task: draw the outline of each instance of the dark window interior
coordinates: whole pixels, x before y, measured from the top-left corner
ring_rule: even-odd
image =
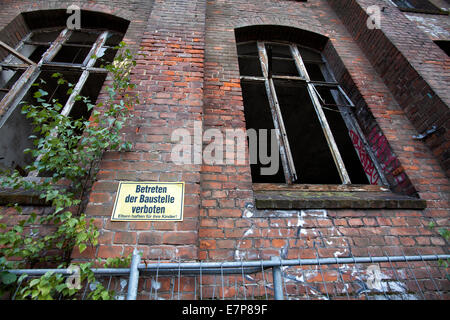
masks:
[[[250,42],[252,43],[243,44],[238,46],[239,63],[240,71],[241,75],[252,76],[262,76],[261,66],[260,65],[258,49],[257,50],[256,42]]]
[[[266,48],[269,60],[269,68],[273,75],[290,76],[298,76],[298,71],[296,67],[295,62],[291,54],[289,46],[285,45],[273,44],[266,44]]]
[[[285,131],[287,141],[283,142],[284,148],[280,150],[279,169],[276,175],[262,175],[259,170],[263,167],[259,158],[257,164],[251,164],[252,179],[254,183],[287,183],[286,179],[297,184],[341,184],[346,178],[342,168],[337,168],[335,157],[339,153],[352,184],[370,184],[349,134],[350,109],[353,105],[348,99],[335,81],[320,53],[303,47],[298,47],[301,58],[293,56],[295,48],[287,44],[264,42],[264,50],[260,54],[267,54],[269,74],[267,79],[261,75],[261,62],[258,57],[260,53],[256,42],[238,45],[239,61],[244,108],[247,129],[254,129],[258,133],[258,129],[274,129],[274,123],[278,123],[281,135]],[[305,79],[299,74],[307,72],[310,80]],[[278,106],[281,113],[281,119],[276,115]],[[280,162],[284,152],[286,156],[284,163]],[[249,145],[250,152],[256,147]],[[326,131],[326,122],[331,130]],[[302,61],[306,70],[302,70]],[[336,146],[331,142],[334,138]],[[296,178],[292,170],[296,171]]]
[[[367,178],[359,158],[348,133],[348,129],[339,111],[328,108],[323,108],[324,112],[333,135],[341,155],[352,184],[370,184]]]
[[[56,55],[52,60],[52,62],[58,62],[74,64],[82,64],[89,53],[91,49],[90,47],[86,47],[70,46],[63,45]]]
[[[255,129],[258,136],[257,150],[259,155],[259,140],[258,129],[274,129],[274,125],[273,120],[265,87],[264,82],[247,82],[243,81],[241,84],[243,97],[245,104],[244,113],[245,111],[246,125],[247,129]],[[265,166],[259,162],[260,158],[258,156],[258,163],[251,165],[252,178],[254,183],[286,183],[281,163],[279,159],[279,169],[276,175],[271,176],[265,175],[261,175],[261,167]],[[267,151],[270,155],[271,145],[270,133],[268,131],[267,138]]]
[[[325,81],[325,79],[321,70],[322,66],[323,68],[323,63],[316,63],[310,62],[306,62],[304,63],[309,76],[311,81]]]
[[[437,45],[448,55],[446,56],[450,56],[450,41],[446,40],[436,40],[438,41],[434,41],[436,45]]]
[[[81,96],[88,97],[93,105],[95,104],[102,87],[103,82],[106,78],[106,74],[90,74],[88,78],[81,91]],[[71,112],[69,116],[74,119],[79,119],[88,120],[92,109],[88,110],[86,105],[80,100],[76,102],[72,108]]]
[[[99,32],[85,31],[72,31],[72,32],[69,38],[65,43],[67,44],[84,45],[89,45],[90,48],[93,44],[94,44],[97,39],[99,35]]]
[[[339,176],[328,145],[307,89],[304,85],[294,82],[275,80],[275,90],[276,90],[294,161],[298,177],[297,183],[312,184],[340,184],[341,181]]]

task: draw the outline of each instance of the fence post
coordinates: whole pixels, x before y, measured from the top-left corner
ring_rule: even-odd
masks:
[[[129,283],[128,285],[127,300],[136,300],[138,287],[139,275],[138,265],[139,265],[141,257],[139,253],[136,248],[135,248],[133,252],[130,269]]]
[[[271,260],[273,261],[280,262],[280,266],[274,266],[272,267],[273,277],[273,284],[274,288],[275,300],[284,300],[283,293],[283,287],[281,269],[281,261],[279,257],[272,257]]]

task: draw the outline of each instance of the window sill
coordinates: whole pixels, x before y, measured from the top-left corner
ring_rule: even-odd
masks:
[[[0,188],[0,205],[8,205],[13,204],[35,206],[48,206],[50,205],[45,199],[40,197],[41,193],[39,191],[31,189],[27,190],[23,189],[4,188]],[[63,189],[68,187],[70,183],[66,180],[60,180],[55,186],[59,189]],[[37,177],[28,177],[23,179],[25,179],[29,181],[33,181],[38,183],[43,181],[47,178]]]
[[[393,193],[386,188],[378,186],[346,185],[293,185],[253,184],[256,209],[277,209],[281,210],[298,209],[400,209],[425,209],[427,205],[425,200],[420,199]]]
[[[40,198],[40,194],[38,192],[31,190],[26,190],[16,189],[18,190],[10,189],[0,189],[0,205],[16,204],[21,205],[27,205],[42,206],[46,205],[45,199]]]

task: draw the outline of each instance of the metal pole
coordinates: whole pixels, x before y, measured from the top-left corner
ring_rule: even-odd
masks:
[[[275,300],[284,300],[283,293],[283,287],[281,269],[281,259],[278,257],[272,257],[271,260],[273,262],[278,262],[279,264],[280,265],[275,265],[272,267],[273,277],[273,284],[274,288]]]
[[[140,262],[141,257],[136,248],[135,248],[133,252],[133,254],[130,269],[129,285],[128,286],[127,300],[136,300],[137,294],[138,285],[139,277],[139,271],[138,266]]]
[[[440,259],[445,260],[450,259],[450,255],[427,255],[417,256],[398,256],[364,257],[342,258],[297,259],[291,260],[274,260],[238,262],[237,261],[229,262],[204,262],[201,264],[203,275],[209,270],[211,270],[218,274],[222,271],[225,275],[230,268],[233,274],[241,274],[243,266],[246,273],[246,268],[254,268],[253,273],[263,268],[269,268],[275,266],[301,266],[322,264],[320,265],[341,264],[366,263],[401,262],[416,261],[436,261]],[[178,272],[180,269],[180,274],[185,274],[186,272],[199,274],[200,263],[187,262],[182,264],[182,269],[178,263],[171,263],[139,265],[136,268],[141,272],[156,272],[158,269],[160,274],[164,271],[173,272]],[[71,269],[16,269],[6,270],[0,269],[0,271],[7,271],[19,275],[26,274],[30,276],[42,275],[49,271],[59,274],[68,275],[74,274]],[[92,269],[95,275],[121,275],[130,274],[130,268],[113,268],[97,269]]]

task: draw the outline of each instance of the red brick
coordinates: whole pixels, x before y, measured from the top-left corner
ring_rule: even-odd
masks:
[[[98,251],[97,256],[100,258],[105,258],[103,259],[109,258],[113,258],[122,257],[123,251],[123,247],[121,246],[107,246],[103,245],[98,248]]]
[[[114,243],[119,244],[136,244],[136,233],[132,232],[116,232],[114,238]]]
[[[361,219],[357,218],[353,218],[348,220],[348,224],[352,227],[354,227],[363,226],[364,224]]]
[[[202,238],[223,238],[224,236],[224,231],[221,229],[208,228],[204,228],[199,230],[199,237]]]
[[[187,245],[196,243],[198,238],[197,232],[193,231],[184,231],[180,232],[172,231],[174,232],[168,231],[170,232],[164,232],[163,237],[163,243],[168,244],[182,244]]]
[[[138,237],[138,243],[141,244],[146,244],[150,245],[157,244],[161,244],[162,242],[162,232],[154,231],[150,231],[148,232],[140,232],[139,236]]]

